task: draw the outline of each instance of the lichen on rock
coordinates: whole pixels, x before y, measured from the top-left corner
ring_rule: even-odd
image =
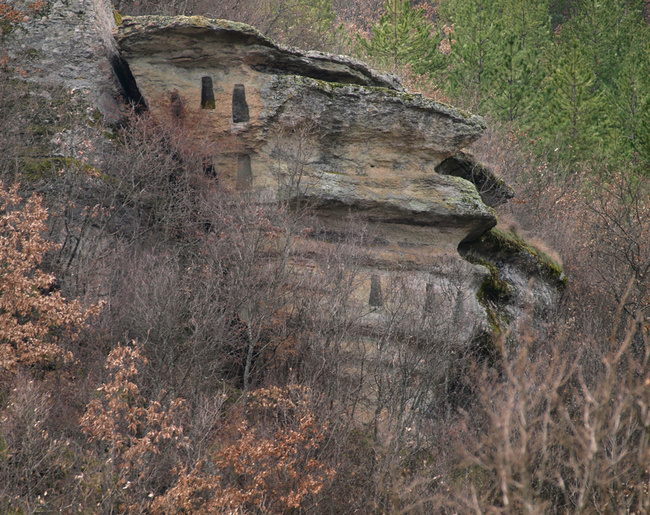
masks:
[[[20,63],[21,76],[28,81],[45,85],[53,84],[84,93],[91,106],[100,109],[108,123],[117,123],[123,116],[120,103],[121,88],[112,64],[119,54],[112,33],[117,23],[109,0],[71,0],[67,1],[45,2],[40,10],[30,10],[30,15],[14,26],[11,32],[3,35],[2,47],[9,57]],[[9,0],[8,5],[20,5],[20,0]]]
[[[225,182],[262,201],[282,201],[290,205],[310,205],[335,233],[345,233],[350,212],[369,225],[381,245],[367,245],[362,265],[367,272],[368,283],[360,289],[359,302],[369,299],[372,286],[401,277],[412,285],[415,297],[445,292],[454,280],[463,301],[453,300],[438,316],[458,324],[459,341],[470,342],[478,333],[485,335],[500,320],[519,317],[527,286],[523,277],[536,273],[546,298],[540,305],[552,305],[557,285],[552,276],[535,272],[545,268],[518,268],[522,263],[500,259],[503,251],[489,244],[497,219],[493,207],[513,196],[512,189],[462,150],[481,136],[486,127],[483,118],[406,91],[396,77],[379,74],[355,59],[316,52],[307,52],[277,44],[252,27],[228,21],[200,17],[124,17],[115,37],[141,92],[154,114],[168,115],[170,94],[177,95],[184,106],[204,110],[204,121],[217,136],[236,137],[240,148],[236,155],[214,156]],[[371,327],[384,310],[373,295],[374,305],[362,323]],[[506,316],[498,313],[497,304],[510,312]],[[459,310],[464,313],[462,322],[455,314]],[[541,264],[538,253],[531,257]],[[324,239],[317,244],[330,245]]]

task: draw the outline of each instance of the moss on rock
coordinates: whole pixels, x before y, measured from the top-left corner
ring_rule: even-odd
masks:
[[[471,257],[468,261],[485,267],[489,270],[489,275],[479,288],[477,295],[478,300],[483,304],[490,302],[498,304],[504,304],[510,301],[512,297],[512,290],[509,284],[501,278],[499,271],[494,263],[481,258]]]
[[[120,12],[116,9],[113,9],[113,15],[116,25],[119,26],[122,24],[123,17]]]
[[[505,230],[497,226],[484,234],[476,241],[463,243],[459,247],[459,251],[467,260],[469,256],[489,256],[497,260],[501,260],[515,263],[519,266],[527,269],[529,273],[540,276],[551,281],[557,287],[562,288],[566,285],[567,279],[561,265],[542,250],[529,243],[514,230]]]
[[[77,159],[66,157],[57,157],[29,158],[25,157],[21,161],[20,171],[28,181],[37,181],[51,176],[58,171],[62,169],[71,169],[91,175],[97,176],[101,174],[98,169]]]
[[[471,254],[464,257],[470,263],[487,268],[489,274],[479,287],[476,294],[476,298],[486,311],[488,323],[490,327],[492,335],[502,334],[504,326],[508,323],[507,318],[500,308],[510,302],[513,297],[512,287],[502,278],[496,264],[485,259]]]
[[[513,256],[526,253],[534,257],[543,273],[563,287],[566,285],[566,277],[560,264],[543,251],[529,243],[513,230],[506,231],[495,226],[487,233],[481,239],[493,253],[500,253]]]

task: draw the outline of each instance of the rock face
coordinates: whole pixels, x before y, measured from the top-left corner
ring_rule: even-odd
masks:
[[[512,196],[512,190],[462,149],[480,137],[485,127],[482,118],[405,91],[397,77],[378,73],[359,61],[347,57],[287,48],[270,40],[251,27],[227,21],[193,17],[125,17],[118,28],[109,0],[61,0],[48,3],[2,36],[6,54],[19,60],[27,80],[61,85],[85,93],[88,103],[101,111],[110,123],[121,119],[121,100],[131,101],[163,117],[182,117],[192,111],[200,111],[199,121],[216,140],[228,142],[227,148],[213,156],[213,167],[227,186],[260,202],[277,201],[313,206],[327,229],[316,232],[308,242],[296,242],[308,262],[313,249],[339,245],[341,236],[364,227],[363,252],[356,265],[361,278],[355,295],[365,314],[358,321],[371,332],[384,325],[405,290],[415,310],[434,321],[443,341],[452,341],[460,348],[503,323],[515,323],[525,312],[530,277],[534,278],[533,302],[538,313],[547,313],[557,300],[558,277],[541,272],[539,256],[528,248],[497,244],[490,229],[498,223],[493,208]],[[25,0],[10,0],[11,6],[28,13]]]
[[[277,44],[264,36],[251,26],[225,20],[213,20],[202,17],[184,17],[146,16],[142,17],[125,17],[120,25],[118,39],[121,50],[131,59],[138,55],[157,55],[159,60],[165,59],[169,64],[175,63],[181,69],[203,68],[220,70],[225,75],[241,73],[247,75],[246,70],[238,70],[242,65],[256,72],[271,75],[300,75],[327,81],[389,88],[404,91],[397,77],[378,74],[360,61],[344,56],[339,56],[311,51],[307,52]]]
[[[147,17],[123,19],[116,38],[142,93],[154,112],[170,107],[172,95],[185,108],[203,108],[214,133],[236,135],[242,150],[229,160],[220,157],[219,168],[228,170],[231,184],[239,189],[249,188],[268,197],[308,201],[326,211],[349,209],[365,213],[371,220],[387,223],[446,228],[457,236],[453,246],[466,239],[474,239],[496,223],[495,215],[481,200],[474,186],[465,180],[437,174],[434,168],[479,137],[484,129],[483,119],[416,95],[406,93],[395,78],[378,74],[359,62],[349,58],[285,48],[266,39],[249,26],[197,17]],[[301,156],[281,156],[282,149],[299,146],[306,150]]]
[[[110,123],[117,122],[121,116],[121,99],[123,88],[120,77],[124,72],[113,34],[116,25],[110,0],[67,0],[45,1],[41,9],[29,9],[30,2],[19,0],[8,0],[8,5],[27,14],[25,20],[11,27],[3,34],[2,45],[9,58],[18,60],[23,75],[28,80],[45,84],[51,83],[83,92],[87,97],[89,105],[98,108]]]
[[[199,17],[124,17],[115,39],[151,112],[164,116],[181,116],[188,110],[203,110],[201,120],[215,137],[236,139],[237,151],[213,157],[229,186],[265,201],[283,200],[295,203],[309,203],[322,216],[332,235],[349,230],[348,214],[353,213],[369,225],[370,237],[362,266],[366,281],[358,288],[358,299],[370,307],[362,322],[373,328],[390,309],[388,292],[396,282],[406,284],[423,311],[436,311],[458,342],[468,343],[479,334],[494,330],[495,317],[481,289],[494,273],[484,258],[465,260],[458,253],[459,245],[476,241],[498,222],[492,207],[512,197],[512,191],[469,155],[458,152],[480,137],[485,127],[482,118],[405,91],[396,78],[380,74],[351,58],[282,47],[245,25]],[[320,235],[319,245],[336,244],[331,237]],[[526,303],[523,295],[507,301],[512,305]]]
[[[318,269],[317,252],[335,253],[352,233],[360,243],[355,263],[355,318],[368,342],[369,356],[377,341],[384,341],[397,312],[403,317],[405,305],[412,328],[423,328],[434,337],[441,362],[489,339],[485,337],[507,325],[516,325],[530,310],[544,318],[554,308],[562,281],[561,272],[527,245],[492,228],[498,223],[493,208],[513,196],[512,190],[463,149],[481,136],[486,126],[480,117],[407,92],[396,77],[380,74],[355,59],[316,52],[306,52],[276,44],[248,25],[199,17],[125,17],[118,27],[109,0],[53,0],[2,35],[5,53],[19,61],[28,81],[58,84],[82,92],[89,105],[99,109],[109,122],[120,122],[124,99],[164,118],[193,115],[213,139],[225,143],[208,162],[228,188],[257,202],[281,202],[312,206],[322,221],[320,229],[296,239],[297,258],[304,270]],[[394,352],[410,337],[408,328],[390,334]],[[28,0],[9,0],[9,4],[26,13]]]

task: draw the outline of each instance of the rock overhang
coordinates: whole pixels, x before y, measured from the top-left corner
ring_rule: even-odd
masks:
[[[122,53],[128,62],[142,94],[154,112],[169,109],[171,94],[190,110],[203,108],[204,120],[215,134],[237,137],[239,150],[232,155],[215,156],[216,164],[234,188],[262,192],[264,198],[307,200],[321,211],[353,210],[378,223],[455,228],[458,242],[474,239],[497,223],[494,211],[483,203],[473,184],[461,178],[437,174],[436,167],[481,136],[486,127],[483,118],[406,91],[396,77],[379,73],[356,59],[318,52],[307,52],[275,43],[250,26],[234,22],[196,17],[124,17],[115,37]],[[309,157],[302,156],[300,186],[292,177],[292,156],[278,150],[279,146],[292,147],[296,142],[309,150]]]
[[[376,72],[360,61],[346,56],[313,51],[305,51],[277,43],[261,34],[257,29],[248,25],[227,20],[210,19],[200,16],[142,16],[134,17],[124,16],[115,36],[121,51],[128,57],[144,53],[161,54],[166,58],[177,59],[177,53],[201,61],[210,59],[214,56],[204,51],[212,44],[227,44],[233,47],[241,45],[248,49],[242,61],[263,73],[297,74],[330,81],[384,87],[402,92],[403,88],[398,77]],[[237,55],[231,53],[224,56],[237,60]],[[222,62],[224,66],[228,64],[227,59]]]

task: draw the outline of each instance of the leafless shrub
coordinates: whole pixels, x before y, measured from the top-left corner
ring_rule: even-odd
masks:
[[[308,171],[307,167],[316,157],[314,140],[319,138],[312,124],[307,123],[298,127],[276,133],[271,139],[272,148],[271,153],[275,160],[272,167],[272,172],[277,181],[278,194],[281,199],[300,209],[306,189],[303,179]]]
[[[0,412],[0,510],[7,512],[13,510],[31,514],[47,510],[58,511],[76,501],[84,500],[83,489],[75,485],[74,475],[78,474],[84,464],[77,443],[68,437],[54,432],[52,426],[56,397],[49,387],[27,376],[20,375],[13,382],[7,398]]]
[[[524,334],[517,349],[507,351],[503,340],[499,346],[503,361],[502,376],[487,370],[482,373],[481,404],[487,416],[487,425],[477,438],[465,460],[464,479],[456,485],[467,490],[460,495],[465,510],[480,513],[577,513],[589,512],[636,513],[647,511],[650,502],[647,485],[648,454],[645,450],[648,440],[648,352],[640,357],[635,347],[636,335],[640,334],[647,350],[647,327],[639,311],[637,317],[620,336],[614,328],[606,345],[609,350],[596,371],[589,363],[591,357],[588,352],[567,361],[566,345],[584,348],[589,344],[575,339],[576,333],[558,334],[550,344],[536,340],[531,334]]]

